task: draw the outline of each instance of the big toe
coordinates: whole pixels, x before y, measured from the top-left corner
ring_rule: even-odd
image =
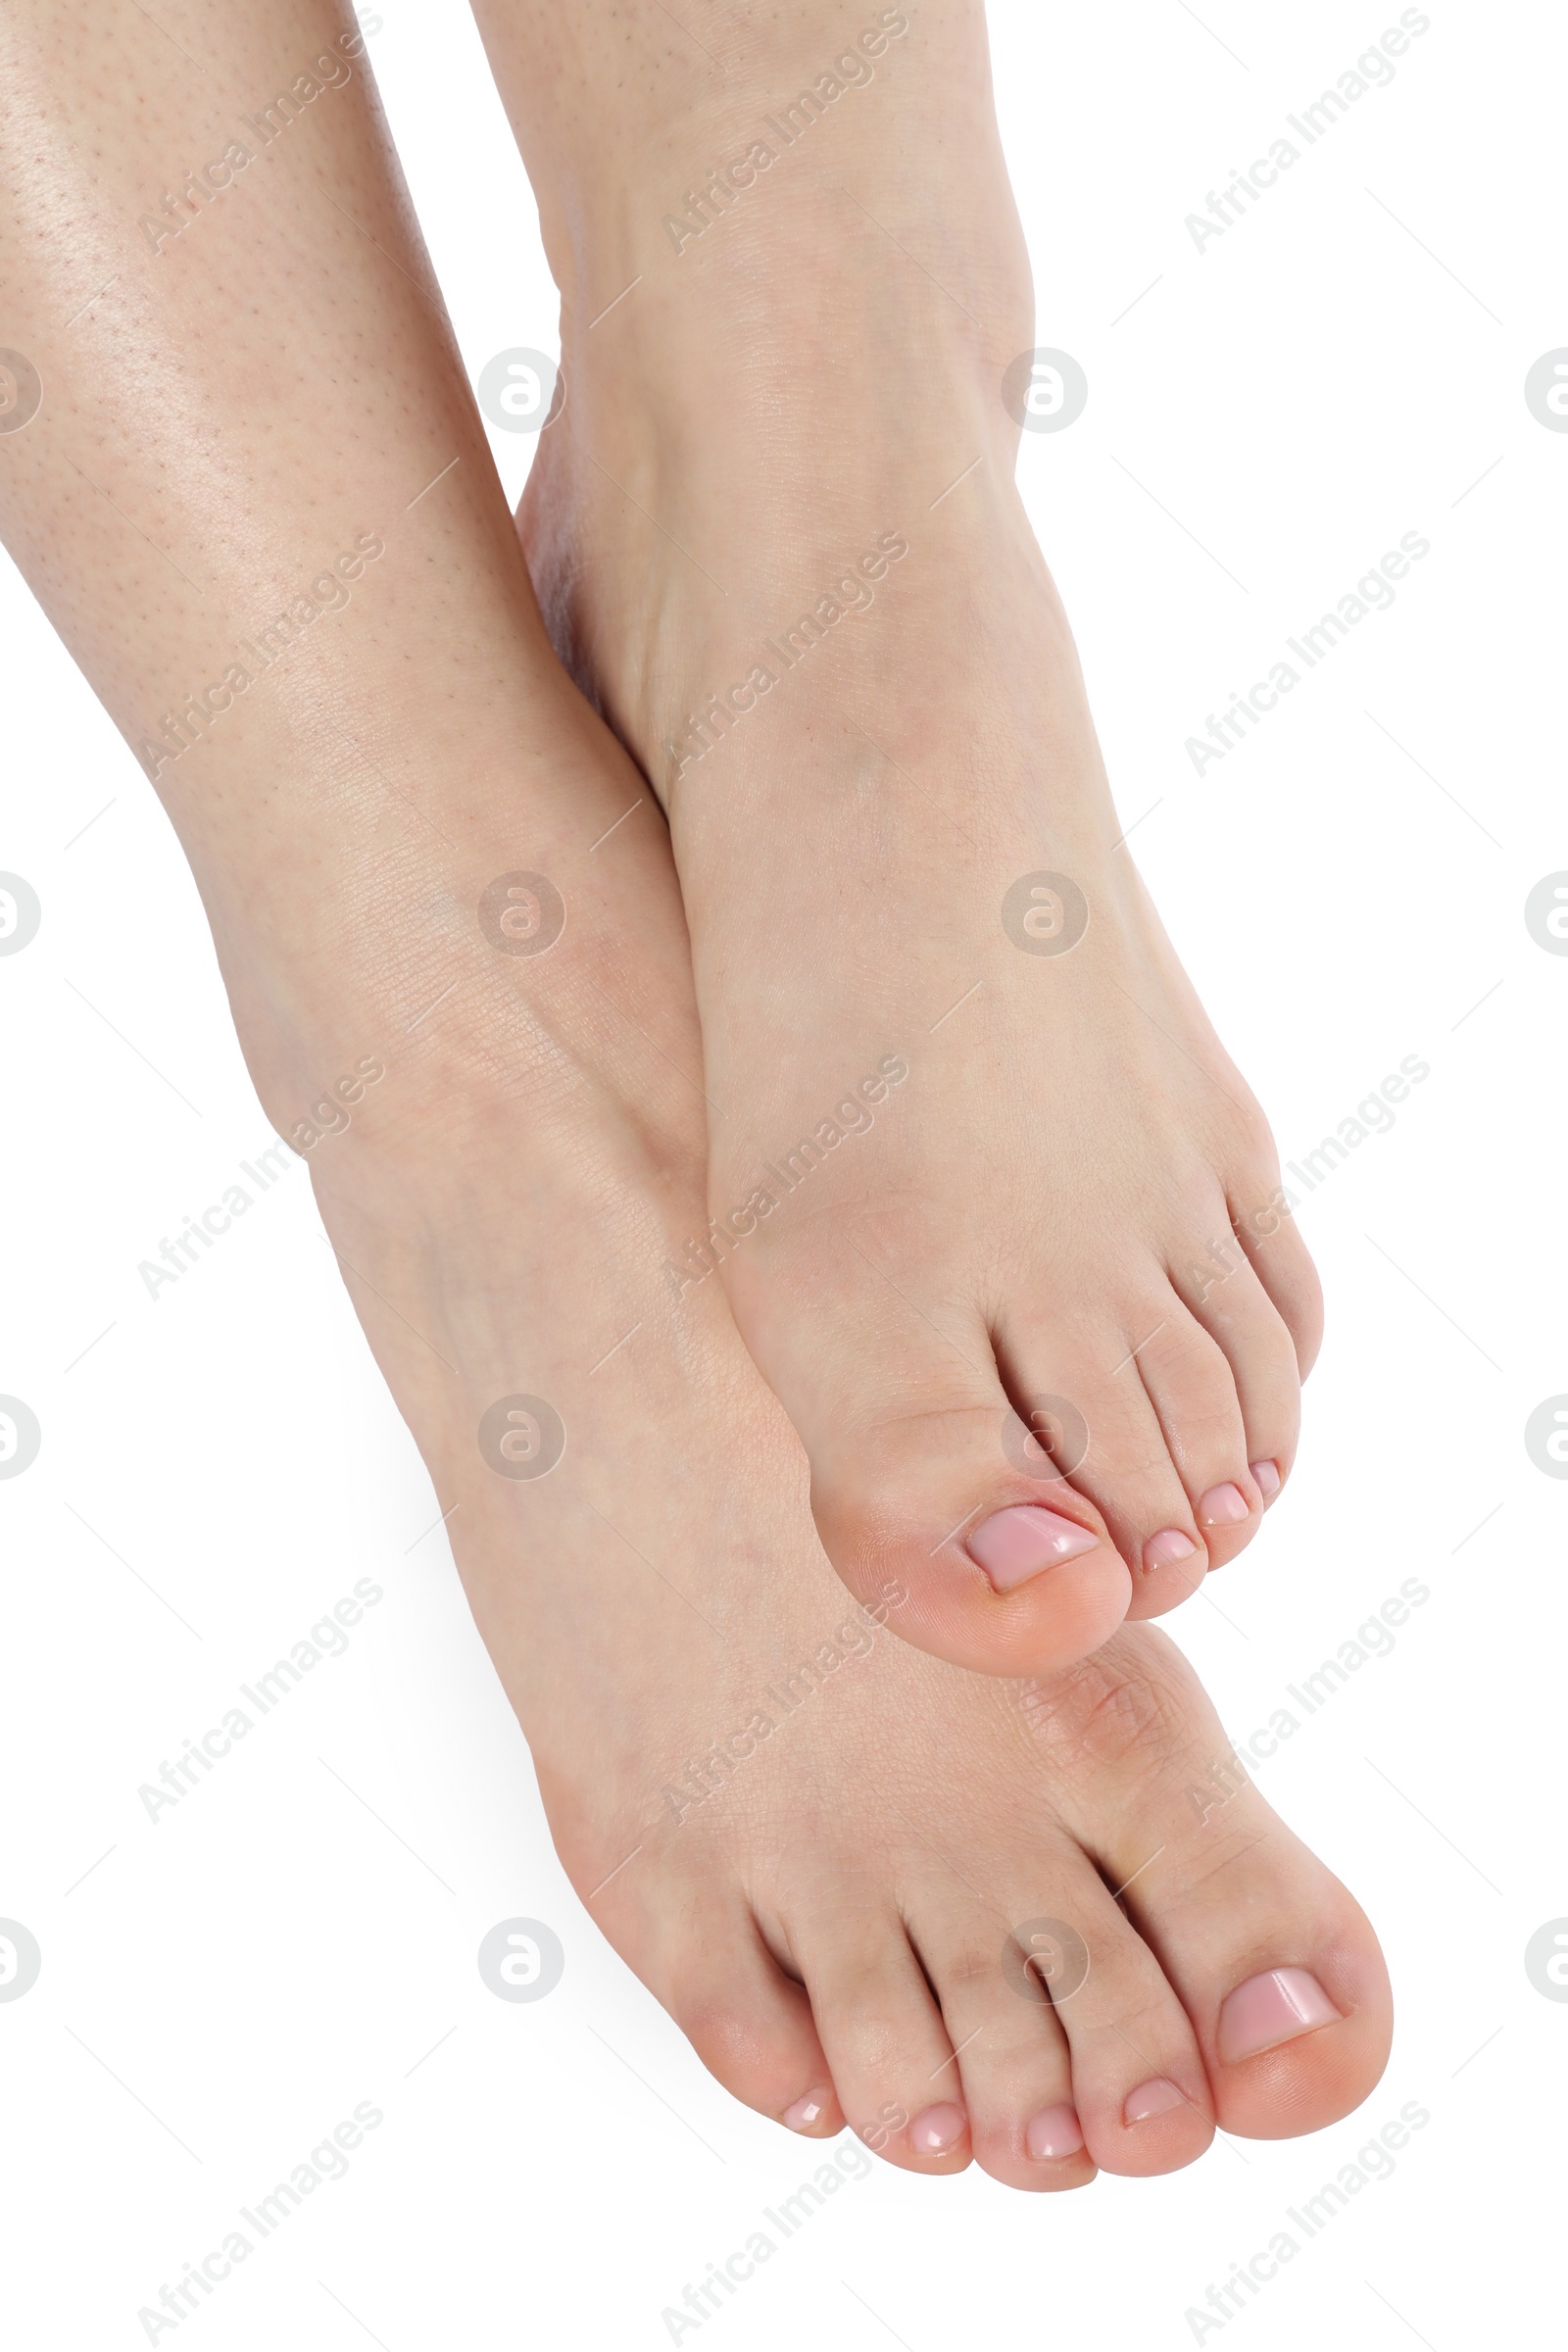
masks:
[[[1068,1820],[1115,1885],[1125,1884],[1125,1907],[1186,2010],[1202,2055],[1219,2129],[1243,2136],[1282,2138],[1322,2129],[1362,2103],[1383,2074],[1392,2038],[1392,1997],[1383,1957],[1369,1922],[1345,1886],[1274,1814],[1251,1783],[1186,1661],[1152,1628],[1123,1632],[1102,1654],[1041,1692],[1031,1718],[1062,1776]]]
[[[1008,1676],[1052,1674],[1087,1656],[1110,1637],[1127,1613],[1133,1583],[1095,1504],[1063,1480],[1041,1481],[1009,1462],[1002,1439],[1015,1417],[999,1384],[981,1398],[949,1386],[947,1394],[898,1411],[858,1432],[825,1433],[811,1453],[813,1510],[824,1548],[844,1582],[892,1629],[913,1644],[969,1670]]]
[[[1007,1437],[1019,1427],[1003,1384],[987,1324],[956,1277],[928,1283],[917,1298],[906,1272],[887,1273],[850,1240],[833,1256],[831,1281],[821,1266],[788,1261],[767,1277],[732,1258],[726,1270],[742,1334],[804,1442],[810,1468],[810,1501],[823,1549],[844,1583],[879,1620],[915,1646],[971,1671],[1009,1676],[1051,1674],[1091,1653],[1122,1623],[1131,1597],[1131,1578],[1095,1504],[1061,1478],[1044,1482]]]

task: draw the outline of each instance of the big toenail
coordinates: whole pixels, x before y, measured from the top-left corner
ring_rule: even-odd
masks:
[[[1233,1990],[1221,2006],[1218,2027],[1218,2050],[1222,2063],[1236,2063],[1341,2019],[1341,2014],[1313,1975],[1303,1969],[1291,1967],[1256,1976]]]
[[[999,1592],[1006,1592],[1047,1569],[1098,1547],[1100,1539],[1076,1523],[1042,1506],[1018,1505],[999,1511],[981,1523],[966,1539],[966,1549]]]
[[[1234,1483],[1225,1483],[1207,1491],[1200,1501],[1198,1515],[1201,1524],[1214,1525],[1238,1524],[1249,1517],[1250,1508],[1245,1496]]]
[[[1197,1549],[1194,1541],[1181,1530],[1172,1528],[1161,1531],[1149,1540],[1145,1546],[1145,1564],[1152,1568],[1175,1565],[1193,1556]]]
[[[826,2113],[830,2094],[824,2089],[815,2089],[800,2096],[786,2111],[782,2120],[789,2129],[802,2132],[809,2132]]]
[[[950,2151],[963,2135],[967,2120],[963,2109],[953,2103],[942,2103],[929,2108],[913,2119],[907,2131],[912,2150],[920,2154],[941,2155]]]
[[[1078,2117],[1071,2103],[1061,2103],[1041,2111],[1029,2121],[1025,2133],[1027,2153],[1035,2160],[1061,2159],[1072,2155],[1082,2149],[1085,2143]]]
[[[1263,1460],[1250,1465],[1250,1472],[1265,1501],[1270,1501],[1280,1489],[1282,1481],[1277,1465],[1271,1460]]]
[[[1173,2082],[1163,2078],[1150,2080],[1129,2093],[1124,2105],[1124,2121],[1130,2125],[1156,2117],[1186,2103],[1185,2095]]]

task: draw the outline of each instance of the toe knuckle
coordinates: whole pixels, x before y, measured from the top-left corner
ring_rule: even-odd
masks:
[[[1154,1670],[1118,1663],[1109,1645],[1071,1668],[1026,1686],[1023,1712],[1036,1741],[1055,1769],[1077,1775],[1111,1769],[1165,1770],[1182,1740],[1182,1710],[1178,1694]]]
[[[779,2059],[759,2020],[722,1998],[699,1994],[677,2001],[674,2014],[678,2025],[710,2073],[730,2086],[743,2083],[751,2087],[779,2070]]]

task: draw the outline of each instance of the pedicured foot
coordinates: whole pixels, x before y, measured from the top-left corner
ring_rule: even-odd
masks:
[[[667,808],[693,946],[711,1136],[707,1211],[674,1239],[666,1280],[688,1318],[722,1282],[750,1348],[807,1445],[816,1526],[833,1565],[862,1603],[899,1579],[902,1638],[962,1665],[1007,1675],[1053,1672],[1092,1651],[1124,1620],[1167,1609],[1250,1543],[1292,1469],[1301,1377],[1319,1342],[1318,1285],[1286,1207],[1267,1125],[1186,981],[1121,837],[1066,620],[1012,481],[1018,431],[1004,377],[1035,341],[1027,265],[996,139],[979,9],[951,3],[887,25],[870,81],[845,90],[794,140],[777,94],[808,86],[840,36],[816,8],[726,44],[723,94],[651,5],[560,33],[631,87],[656,56],[667,116],[591,188],[568,179],[571,74],[530,78],[493,24],[486,37],[534,170],[563,296],[566,407],[543,438],[518,521],[555,644],[640,760]],[[671,192],[747,146],[747,128],[776,151],[732,203],[711,185],[699,232],[670,234]]]
[[[658,808],[550,656],[507,517],[363,86],[337,92],[336,131],[258,208],[238,199],[116,288],[108,321],[70,320],[88,275],[83,222],[51,200],[62,137],[92,158],[101,199],[124,220],[191,149],[193,106],[217,124],[225,87],[275,88],[280,58],[321,55],[343,27],[311,0],[235,14],[211,93],[170,89],[135,11],[92,26],[94,73],[73,73],[88,26],[41,5],[12,12],[19,186],[40,233],[17,242],[8,301],[51,389],[41,415],[8,446],[0,513],[7,543],[156,783],[197,875],[244,1051],[269,1117],[305,1157],[345,1285],[427,1464],[478,1624],[531,1743],[557,1846],[588,1910],[736,2096],[809,2138],[853,2128],[889,2162],[930,2174],[978,2162],[1012,2186],[1046,2188],[1189,2162],[1214,2128],[1270,2135],[1317,2128],[1366,2095],[1388,2049],[1387,1979],[1361,1912],[1248,1786],[1188,1669],[1152,1627],[1129,1629],[1086,1664],[1017,1682],[966,1675],[894,1637],[928,1604],[891,1545],[858,1607],[832,1575],[810,1525],[803,1449],[738,1336],[720,1281],[672,1286],[664,1270],[704,1223],[708,1115],[682,908]],[[912,1104],[921,1046],[895,1079],[909,974],[896,965],[882,999],[855,1000],[836,1047]],[[988,1502],[1090,1524],[1077,1489],[1024,1474]],[[292,612],[299,640],[255,676],[232,667],[234,643]],[[368,574],[318,568],[371,531],[385,546]],[[859,874],[825,867],[849,906],[867,899]],[[290,318],[289,366],[275,366],[278,317]],[[806,1179],[805,1230],[826,1174]],[[127,441],[122,386],[141,394]],[[1069,1557],[1032,1584],[1080,1575]]]
[[[815,1540],[800,1443],[748,1355],[717,1281],[677,1297],[663,1270],[704,1201],[697,1024],[680,952],[680,903],[656,821],[613,866],[591,846],[637,792],[624,757],[581,711],[545,710],[529,721],[538,760],[525,820],[464,790],[421,805],[464,854],[449,900],[425,859],[422,910],[401,925],[378,1035],[453,981],[445,1017],[311,1158],[323,1214],[370,1343],[425,1456],[476,1620],[529,1740],[559,1853],[587,1909],[735,2097],[808,2139],[852,2130],[883,2160],[920,2174],[980,2167],[1016,2189],[1076,2188],[1097,2171],[1157,2175],[1195,2160],[1216,2130],[1272,2137],[1318,2128],[1365,2097],[1387,2056],[1390,2000],[1380,1953],[1359,1908],[1247,1784],[1189,1667],[1152,1626],[1125,1629],[1092,1659],[1048,1677],[1007,1681],[965,1673],[896,1638],[914,1598],[891,1572],[865,1606],[848,1599]],[[518,867],[552,876],[566,916],[547,951],[473,917],[480,875]],[[336,1009],[311,1062],[335,1067],[343,1041]],[[537,881],[514,929],[536,939]]]

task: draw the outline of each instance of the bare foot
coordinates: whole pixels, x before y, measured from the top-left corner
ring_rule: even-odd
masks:
[[[528,1738],[562,1861],[603,1930],[737,2098],[808,2135],[853,2129],[890,2162],[923,2173],[981,2167],[1019,2189],[1078,2187],[1095,2173],[1158,2174],[1196,2159],[1216,2129],[1267,2137],[1313,2130],[1360,2101],[1382,2072],[1390,2023],[1383,1963],[1360,1909],[1244,1780],[1208,1703],[1180,1654],[1152,1627],[1129,1628],[1086,1663],[1037,1681],[973,1676],[890,1638],[910,1603],[892,1579],[868,1610],[848,1602],[813,1537],[800,1445],[747,1355],[717,1282],[678,1299],[662,1269],[702,1208],[701,1103],[687,1089],[629,1090],[621,1054],[627,1004],[675,1063],[696,1066],[697,1043],[668,853],[646,822],[607,887],[589,843],[636,792],[619,753],[602,738],[597,776],[584,766],[581,720],[563,730],[564,789],[551,860],[569,918],[547,956],[514,957],[471,929],[451,948],[455,1006],[411,1092],[379,1087],[317,1167],[318,1198],[370,1341],[429,1464],[477,1622]],[[480,1075],[489,1041],[513,1028],[556,1041],[548,1073]],[[603,1067],[590,1041],[612,1002],[621,1007]]]
[[[1187,2162],[1213,2129],[1283,2134],[1330,2122],[1368,2092],[1388,2049],[1388,1984],[1362,1914],[1245,1783],[1213,1801],[1224,1736],[1179,1658],[1148,1628],[1123,1635],[1093,1663],[1033,1685],[973,1678],[886,1638],[918,1604],[896,1589],[854,1611],[814,1543],[801,1449],[739,1339],[716,1280],[676,1295],[663,1270],[704,1212],[705,1112],[684,923],[667,840],[637,774],[554,662],[387,159],[350,30],[317,0],[215,20],[200,84],[172,83],[143,17],[20,0],[0,24],[19,203],[39,233],[16,244],[7,317],[50,390],[41,412],[7,443],[0,511],[6,542],[162,792],[200,881],[247,1058],[272,1123],[305,1153],[345,1281],[435,1481],[475,1614],[532,1744],[556,1839],[585,1902],[722,2081],[750,2105],[819,2135],[849,2120],[895,2163],[1047,2187]],[[106,284],[97,222],[129,220],[203,132],[218,154],[231,91],[270,88],[314,57],[309,162],[195,212],[176,243]],[[95,206],[80,214],[55,202],[61,141],[93,160]]]
[[[687,1304],[716,1265],[749,1347],[806,1441],[816,1524],[833,1564],[862,1601],[895,1574],[911,1594],[900,1630],[935,1654],[993,1672],[1050,1671],[1090,1651],[1124,1618],[1165,1609],[1247,1544],[1292,1467],[1300,1380],[1319,1340],[1318,1286],[1283,1200],[1267,1125],[1194,997],[1133,866],[1109,794],[1066,621],[1016,493],[1004,370],[1033,344],[1027,266],[994,131],[980,10],[963,0],[880,15],[858,51],[871,86],[853,85],[854,41],[812,118],[786,110],[843,45],[837,14],[813,6],[762,31],[732,25],[721,98],[698,57],[686,91],[664,15],[646,4],[565,23],[494,0],[486,37],[533,171],[564,298],[565,411],[544,437],[518,519],[556,646],[643,763],[668,808],[692,942],[710,1103],[710,1226],[678,1237],[669,1279]],[[671,193],[747,147],[747,128],[777,151],[733,200],[678,205]],[[632,90],[652,122],[599,140],[592,178],[575,108]],[[549,74],[527,69],[540,44],[567,51]]]

